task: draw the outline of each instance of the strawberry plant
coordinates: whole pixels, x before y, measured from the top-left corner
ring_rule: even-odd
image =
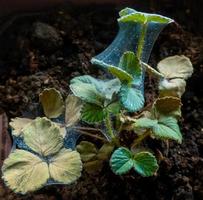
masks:
[[[193,68],[189,59],[184,56],[171,56],[160,61],[155,69],[147,64],[151,49],[156,38],[164,26],[174,21],[160,15],[141,13],[129,8],[120,11],[120,16],[118,20],[120,27],[120,32],[112,44],[102,53],[92,59],[92,63],[101,66],[109,78],[95,78],[90,75],[75,77],[70,81],[70,89],[72,93],[64,100],[60,92],[52,88],[46,89],[38,96],[43,110],[40,116],[35,119],[21,118],[13,118],[10,123],[14,142],[13,150],[2,166],[3,179],[7,185],[16,192],[24,194],[38,189],[48,184],[69,184],[77,180],[80,176],[82,165],[86,172],[91,174],[101,170],[104,163],[108,161],[113,172],[119,175],[126,174],[132,169],[142,176],[152,176],[157,172],[159,161],[151,149],[144,145],[145,139],[156,139],[165,141],[174,140],[180,144],[183,140],[178,121],[181,116],[181,97],[185,90],[187,80],[193,72]],[[146,73],[157,79],[157,96],[149,104],[145,104],[144,79]],[[81,135],[92,137],[101,142],[101,146],[86,140],[76,145],[77,139]],[[122,135],[133,134],[133,140],[124,144]]]

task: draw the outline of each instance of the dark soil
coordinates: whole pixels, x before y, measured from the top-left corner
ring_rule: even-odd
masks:
[[[54,87],[58,89],[66,96],[69,91],[68,84],[70,79],[76,75],[89,74],[99,76],[103,73],[97,69],[93,68],[89,62],[92,56],[100,52],[108,46],[115,36],[117,32],[117,10],[111,7],[99,7],[101,8],[77,9],[62,9],[45,13],[40,13],[27,16],[18,16],[5,32],[0,36],[0,71],[1,75],[0,84],[0,109],[6,112],[9,118],[22,115],[23,112],[29,109],[32,110],[31,103],[38,102],[38,95],[45,87]],[[62,200],[71,199],[75,200],[80,199],[115,200],[119,199],[134,200],[203,200],[203,91],[202,87],[203,75],[203,38],[197,35],[187,31],[187,28],[182,28],[185,24],[182,27],[175,24],[169,26],[163,31],[155,45],[151,56],[150,63],[154,67],[159,60],[169,55],[184,54],[190,58],[194,66],[194,73],[188,82],[187,90],[183,97],[183,118],[181,122],[182,131],[184,138],[183,143],[180,145],[174,142],[169,143],[169,150],[166,149],[166,145],[158,141],[154,141],[150,144],[158,156],[158,151],[164,155],[164,159],[160,163],[160,169],[155,177],[147,178],[143,178],[132,172],[129,174],[121,177],[113,174],[107,164],[104,168],[101,173],[93,176],[84,173],[77,183],[71,186],[49,186],[35,193],[24,196],[16,195],[2,184],[0,184],[0,199],[5,200],[45,200]],[[154,88],[154,81],[149,76],[146,80],[146,90],[149,103],[152,94],[151,90]],[[43,39],[37,29],[41,26],[40,31],[44,31],[51,30],[47,33],[43,33],[47,36]]]

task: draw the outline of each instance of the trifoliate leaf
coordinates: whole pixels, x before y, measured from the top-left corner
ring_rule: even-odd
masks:
[[[7,159],[5,160],[2,168],[3,178],[7,186],[15,192],[18,193],[24,194],[28,192],[32,192],[37,190],[44,186],[49,178],[49,174],[48,167],[47,163],[43,162],[40,158],[29,152],[22,150],[20,150],[16,149],[15,151],[11,153]]]
[[[103,101],[104,99],[94,85],[92,85],[88,83],[74,83],[70,85],[70,88],[74,95],[78,97],[82,100],[88,103],[92,103],[98,105],[103,105]]]
[[[13,130],[12,131],[12,135],[17,137],[21,135],[22,133],[22,129],[31,122],[32,122],[32,119],[27,118],[23,118],[18,117],[11,119],[11,122],[9,124]]]
[[[34,151],[39,154],[43,156],[48,156],[56,153],[62,148],[63,144],[63,138],[60,132],[60,128],[54,123],[47,119],[48,118],[42,117],[44,118],[37,118],[23,129],[23,134],[25,143]]]
[[[48,118],[56,118],[60,116],[63,113],[64,109],[64,104],[63,99],[60,93],[60,92],[53,88],[49,88],[51,89],[46,89],[39,95],[39,99],[43,107],[44,113]]]
[[[106,113],[104,108],[93,104],[90,104],[86,103],[85,105],[84,103],[81,113],[81,119],[86,122],[90,124],[91,124],[103,121],[106,117]]]
[[[110,73],[116,77],[123,83],[123,82],[128,83],[132,82],[133,80],[133,79],[132,75],[131,75],[122,69],[121,69],[117,67],[111,66],[109,66],[108,69]]]
[[[135,172],[136,170],[140,175],[145,176],[151,176],[157,171],[158,167],[158,165],[156,159],[151,153],[147,152],[141,152],[134,154],[129,150],[126,148],[120,147],[120,148],[114,151],[110,160],[110,164],[112,169],[115,174],[121,175],[126,173],[133,168],[134,168]]]
[[[144,105],[144,97],[141,91],[135,88],[130,87],[126,85],[123,85],[120,90],[120,95],[119,93],[121,103],[124,107],[126,109],[130,112],[135,112],[141,109]]]
[[[177,113],[181,114],[181,113],[180,109],[182,104],[181,103],[181,99],[177,97],[170,96],[166,96],[164,97],[159,98],[155,101],[154,106],[155,110],[156,108],[156,112],[157,112],[164,115],[170,115],[170,114],[172,115],[176,113],[177,115]]]
[[[161,118],[157,120],[155,119],[141,118],[136,120],[135,124],[135,128],[146,128],[151,129],[153,135],[158,138],[165,139],[171,139],[175,140],[180,143],[182,142],[182,136],[180,132],[179,125],[178,127],[177,119],[173,117],[164,117],[162,116]]]
[[[128,51],[126,52],[122,55],[122,56],[120,60],[119,65],[118,67],[122,69],[134,77],[135,76],[140,76],[142,72],[142,70],[141,65],[139,60],[135,54],[136,53]]]
[[[173,22],[173,20],[171,19],[160,15],[144,13],[135,11],[133,12],[135,13],[131,12],[131,13],[126,15],[126,12],[121,12],[121,16],[122,15],[118,20],[120,22],[137,22],[142,24],[151,22],[156,23],[161,23],[165,24]]]
[[[53,156],[49,162],[49,167],[50,177],[56,181],[65,184],[70,184],[77,180],[81,175],[82,168],[82,164],[81,160],[80,155],[77,151],[73,151],[69,149],[62,149],[59,153]]]
[[[85,162],[87,162],[91,160],[96,158],[98,151],[98,150],[94,144],[90,142],[86,141],[82,141],[78,146],[77,144],[77,151],[80,153],[82,161]]]
[[[159,84],[160,96],[172,96],[181,97],[184,92],[185,92],[186,82],[185,80],[176,78],[177,79],[166,80],[168,79],[163,79]]]
[[[66,106],[65,111],[65,123],[67,127],[70,127],[74,125],[79,121],[81,114],[82,104],[81,100],[77,97],[72,95],[68,95],[68,96],[65,103]]]
[[[159,62],[157,67],[159,71],[160,72],[164,75],[166,79],[172,79],[177,78],[186,80],[187,79],[192,75],[193,71],[193,67],[191,62],[190,59],[182,55],[183,56],[179,56],[175,55],[177,56],[171,56],[164,59]]]

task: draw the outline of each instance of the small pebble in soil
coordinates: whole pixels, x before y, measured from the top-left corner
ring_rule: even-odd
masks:
[[[40,47],[42,51],[49,53],[53,52],[57,49],[61,48],[63,44],[63,40],[59,33],[57,31],[53,26],[51,26],[48,24],[40,22],[37,22],[33,24],[32,41],[34,46],[39,47]]]

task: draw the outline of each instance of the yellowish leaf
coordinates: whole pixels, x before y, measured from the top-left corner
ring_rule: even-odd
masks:
[[[180,56],[176,56],[178,55],[174,56],[171,56],[164,59],[159,62],[157,67],[160,73],[161,72],[163,74],[166,79],[172,79],[176,78],[187,79],[192,75],[193,71],[193,67],[191,62],[189,58],[185,57],[184,55]]]
[[[7,159],[4,162],[2,169],[3,174],[3,178],[8,187],[12,189],[15,192],[24,194],[28,192],[32,192],[37,190],[44,186],[49,178],[48,166],[47,163],[42,160],[38,157],[31,153],[27,151],[21,150],[15,150],[15,151],[11,153]]]
[[[69,149],[62,149],[60,152],[50,159],[49,166],[50,174],[51,178],[61,183],[68,184],[69,184],[77,180],[81,175],[82,168],[82,164],[81,160],[80,155],[77,151],[73,151]]]
[[[23,134],[25,143],[34,151],[38,153],[43,156],[48,156],[56,153],[62,148],[63,144],[63,138],[60,132],[60,128],[56,125],[57,124],[52,122],[48,119],[44,117],[42,118],[37,118],[23,129]]]
[[[21,135],[22,133],[22,129],[31,122],[34,120],[27,118],[23,118],[17,117],[12,119],[11,118],[11,122],[9,124],[13,130],[12,131],[12,135],[16,136],[17,137]]]
[[[39,95],[39,99],[43,107],[44,113],[48,118],[56,118],[60,116],[63,113],[64,109],[64,102],[62,97],[60,93],[60,92],[53,88],[49,88],[51,89],[46,89]]]
[[[65,123],[67,127],[70,127],[74,125],[79,121],[81,115],[80,111],[81,113],[82,106],[82,102],[78,97],[71,95],[69,95],[66,100],[65,105],[66,105],[65,114]]]

